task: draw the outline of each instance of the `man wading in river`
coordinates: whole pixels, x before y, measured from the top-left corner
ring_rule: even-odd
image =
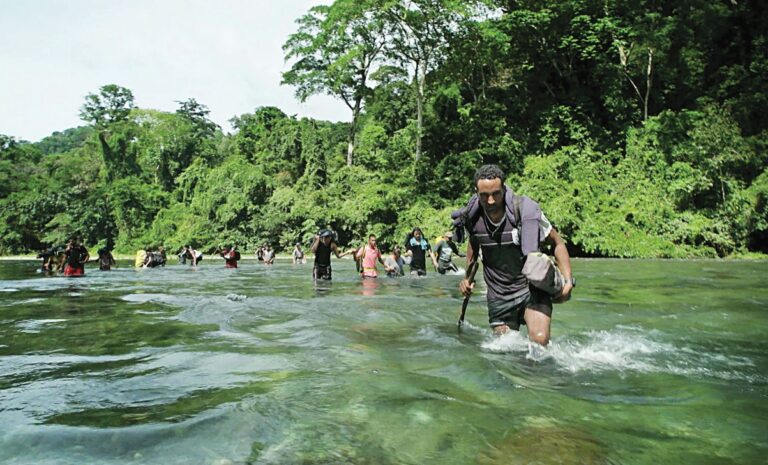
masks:
[[[319,279],[328,280],[332,280],[331,257],[331,253],[335,254],[338,259],[342,257],[333,238],[334,235],[332,231],[326,229],[321,231],[316,235],[310,248],[311,252],[315,254],[313,270],[313,280]]]
[[[479,214],[461,218],[470,236],[466,254],[468,264],[474,263],[478,250],[482,252],[483,272],[487,288],[487,299],[489,322],[495,334],[504,334],[511,329],[518,330],[521,324],[527,324],[530,341],[546,346],[549,342],[552,304],[567,301],[574,284],[571,273],[570,258],[563,240],[541,212],[537,203],[528,198],[514,195],[504,183],[505,175],[496,165],[484,165],[477,170],[474,180],[479,206]],[[554,247],[554,254],[563,277],[562,289],[553,297],[531,285],[523,272],[523,266],[530,253],[537,253],[542,238]],[[460,291],[466,297],[470,295],[474,286],[466,277],[459,284]],[[472,267],[467,266],[467,277]]]
[[[361,274],[363,278],[377,278],[378,274],[376,267],[376,261],[382,264],[388,273],[394,270],[388,265],[384,261],[381,253],[377,246],[377,241],[376,236],[373,234],[369,236],[368,243],[364,246],[360,252],[355,254],[355,258],[362,262],[362,269]]]

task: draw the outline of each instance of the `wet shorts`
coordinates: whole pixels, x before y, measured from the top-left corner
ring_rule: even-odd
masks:
[[[529,293],[525,293],[508,300],[500,300],[488,301],[487,305],[488,307],[489,323],[491,327],[506,325],[512,329],[519,330],[520,325],[525,324],[524,316],[526,308],[540,312],[550,317],[552,314],[552,304],[551,297],[547,294],[535,288],[531,287]]]
[[[318,280],[316,279],[332,280],[332,274],[331,267],[329,266],[315,265],[313,268],[313,279]]]
[[[65,267],[64,272],[64,276],[84,276],[85,272],[84,267],[74,267],[68,264]]]
[[[448,271],[453,272],[457,272],[458,270],[457,266],[454,263],[450,262],[445,263],[443,262],[438,262],[438,266],[437,270],[440,274],[444,274]]]
[[[425,269],[424,269],[412,267],[411,266],[410,273],[413,276],[425,276],[427,273]]]

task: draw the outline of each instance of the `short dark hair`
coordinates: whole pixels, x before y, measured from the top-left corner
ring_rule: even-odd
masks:
[[[477,188],[478,182],[480,180],[486,179],[489,180],[497,178],[501,180],[502,185],[505,183],[506,177],[505,173],[496,165],[492,164],[487,164],[489,165],[484,165],[477,169],[474,176],[474,187]]]
[[[374,234],[370,234],[368,238],[370,240],[372,238],[376,238],[376,235]]]

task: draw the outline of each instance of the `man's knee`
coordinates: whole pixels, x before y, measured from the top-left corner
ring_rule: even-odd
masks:
[[[549,335],[543,332],[529,332],[529,340],[543,346],[547,346],[549,342]]]
[[[549,331],[551,319],[550,317],[544,313],[531,309],[527,309],[525,315],[525,319],[528,329],[529,340],[543,346],[548,345],[550,338],[550,331]]]

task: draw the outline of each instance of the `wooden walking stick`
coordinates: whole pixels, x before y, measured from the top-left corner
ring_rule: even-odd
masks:
[[[477,271],[479,267],[479,254],[476,254],[473,262],[469,264],[469,274],[467,275],[467,279],[470,285],[474,282],[475,276]],[[468,303],[470,299],[471,294],[464,297],[457,324],[459,331],[463,324]]]

